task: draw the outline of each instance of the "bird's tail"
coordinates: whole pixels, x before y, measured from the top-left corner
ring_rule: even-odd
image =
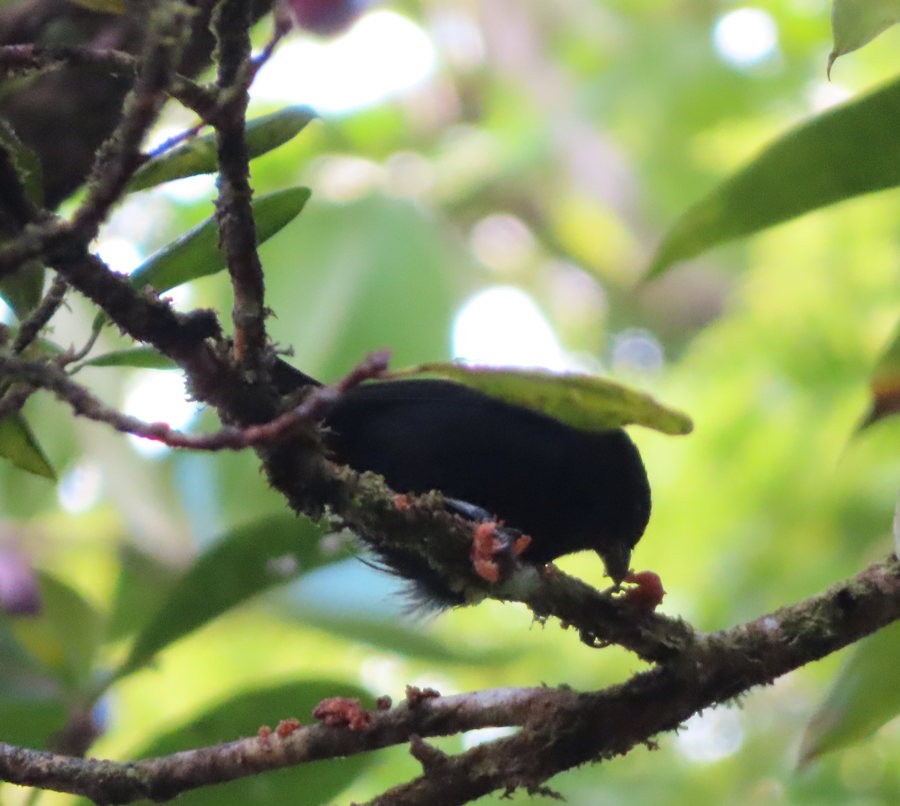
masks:
[[[322,383],[292,366],[282,359],[276,359],[272,369],[272,378],[279,393],[283,395],[292,393],[305,386],[322,386]]]

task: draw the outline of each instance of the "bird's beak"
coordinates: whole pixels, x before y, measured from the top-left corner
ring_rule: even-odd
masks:
[[[629,573],[630,567],[631,549],[625,545],[621,544],[616,544],[603,550],[598,550],[598,553],[603,561],[608,575],[617,584],[621,583]]]

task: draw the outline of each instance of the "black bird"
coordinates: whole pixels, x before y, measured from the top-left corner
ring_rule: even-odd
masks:
[[[570,553],[590,548],[600,554],[610,578],[619,583],[628,575],[631,551],[647,527],[651,505],[649,484],[639,451],[622,428],[599,432],[581,431],[546,415],[490,397],[459,384],[441,380],[404,380],[362,384],[344,393],[325,417],[326,445],[336,462],[381,474],[394,491],[420,493],[438,489],[446,496],[478,506],[532,538],[521,558],[540,565]],[[425,562],[415,555],[393,550],[377,552],[381,561],[394,572],[413,581],[417,600],[439,607],[463,603]]]

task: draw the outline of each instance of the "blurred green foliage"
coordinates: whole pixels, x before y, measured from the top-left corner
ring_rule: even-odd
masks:
[[[484,288],[507,285],[530,295],[570,356],[690,413],[696,432],[680,439],[634,428],[654,489],[654,513],[634,563],[661,573],[668,593],[662,609],[707,630],[721,629],[816,592],[891,551],[890,526],[900,480],[900,418],[888,418],[856,433],[868,410],[870,373],[889,344],[900,312],[900,199],[895,189],[832,206],[676,266],[654,283],[638,282],[664,232],[680,214],[775,138],[811,116],[841,89],[853,97],[895,78],[898,28],[837,63],[830,86],[823,75],[831,43],[825,4],[759,2],[778,32],[774,50],[756,63],[735,64],[716,50],[714,34],[733,4],[689,2],[407,0],[396,7],[427,31],[439,57],[436,76],[411,94],[317,122],[252,165],[256,195],[304,185],[314,193],[304,212],[262,247],[273,337],[305,372],[333,380],[373,349],[391,347],[396,367],[452,358],[452,326],[462,306]],[[433,686],[445,693],[502,685],[566,684],[591,690],[620,681],[640,665],[620,649],[590,650],[556,623],[536,627],[524,609],[489,602],[424,623],[403,621],[387,580],[354,560],[330,564],[230,610],[264,585],[196,571],[217,556],[217,537],[284,511],[284,502],[267,488],[252,454],[138,456],[123,437],[72,418],[60,404],[40,397],[24,411],[61,485],[0,463],[1,538],[40,567],[45,613],[0,619],[0,738],[41,746],[61,725],[61,712],[93,705],[104,730],[90,754],[129,759],[136,746],[160,753],[191,724],[200,742],[226,740],[289,716],[309,719],[306,693],[360,691],[399,697],[407,683]],[[865,742],[796,769],[803,730],[847,657],[834,657],[799,671],[729,708],[711,711],[649,750],[563,775],[550,783],[573,804],[890,804],[900,800],[900,727],[895,719]],[[131,196],[107,231],[149,254],[212,213],[208,200],[186,201],[163,188]],[[316,772],[322,799],[363,800],[420,771],[403,747]],[[154,661],[110,685],[110,677],[180,590],[214,599],[217,618],[169,625]],[[107,399],[120,405],[134,382],[133,370],[96,366],[78,375]],[[50,334],[61,345],[84,343],[96,312],[76,300]],[[187,304],[229,309],[227,278],[220,274],[193,281]],[[215,789],[217,803],[272,802],[275,784]],[[603,586],[597,558],[575,555],[560,566]],[[95,354],[131,346],[105,329]],[[227,709],[251,696],[255,691],[267,704]],[[886,703],[898,680],[882,674]],[[451,752],[476,737],[442,743]],[[207,411],[198,426],[217,426]],[[4,787],[3,803],[20,801]]]

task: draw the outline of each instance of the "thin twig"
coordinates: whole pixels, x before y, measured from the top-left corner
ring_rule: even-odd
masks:
[[[169,1],[151,9],[148,18],[149,30],[146,47],[140,59],[136,78],[125,100],[121,117],[115,130],[100,150],[96,159],[86,198],[74,217],[73,226],[86,244],[92,239],[111,208],[121,197],[130,178],[144,160],[140,150],[143,140],[167,97],[167,92],[173,81],[182,51],[186,45],[193,13],[188,5]]]
[[[109,407],[52,363],[24,361],[0,356],[0,372],[21,382],[21,390],[27,390],[29,396],[37,387],[51,392],[71,407],[79,415],[108,425],[119,432],[160,442],[171,448],[183,448],[201,451],[241,450],[282,439],[295,429],[321,420],[343,392],[369,378],[381,373],[386,367],[386,359],[369,359],[358,367],[337,385],[313,388],[301,404],[269,422],[242,428],[228,427],[209,435],[191,435],[177,430],[162,422],[149,423]],[[12,408],[8,413],[20,409],[25,399],[20,391],[14,398],[10,392],[0,405]]]
[[[260,70],[268,61],[274,53],[277,46],[285,36],[293,30],[293,24],[286,6],[282,4],[276,4],[272,13],[274,24],[273,34],[258,55],[251,60],[251,82]]]
[[[133,56],[123,51],[112,49],[99,49],[82,46],[72,46],[58,45],[48,46],[28,43],[0,46],[0,72],[41,71],[54,69],[67,65],[77,66],[86,65],[99,66],[116,75],[135,75],[137,63]]]
[[[12,74],[23,71],[46,71],[68,66],[92,65],[103,68],[113,75],[129,76],[137,74],[139,62],[134,56],[124,51],[113,49],[101,49],[83,46],[52,45],[47,46],[30,43],[0,46],[0,73]],[[213,118],[217,103],[217,93],[176,72],[172,77],[166,92],[186,107],[208,122]]]

